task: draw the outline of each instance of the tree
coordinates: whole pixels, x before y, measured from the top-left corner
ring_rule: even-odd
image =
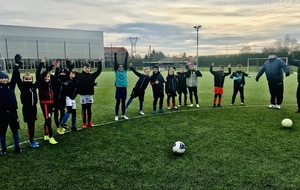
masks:
[[[251,47],[249,46],[243,46],[243,47],[240,51],[239,49],[240,53],[251,53]]]
[[[286,34],[283,39],[278,39],[272,44],[268,45],[262,49],[262,53],[268,53],[272,52],[277,53],[287,52],[290,48],[291,49],[294,51],[299,51],[300,49],[300,45],[295,38],[292,38],[288,35],[290,34]]]

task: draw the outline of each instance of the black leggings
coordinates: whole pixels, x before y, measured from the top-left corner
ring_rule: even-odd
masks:
[[[86,104],[82,104],[82,119],[83,123],[86,123],[87,119],[86,121],[86,117],[88,117],[88,122],[91,122],[92,114],[91,110],[92,104],[93,103],[88,103]]]
[[[197,87],[188,87],[190,102],[192,105],[193,103],[193,93],[195,98],[196,104],[198,104],[198,98],[197,91]]]
[[[53,104],[40,104],[43,114],[45,122],[44,123],[44,133],[45,135],[49,135],[50,139],[53,135],[51,124],[51,120],[53,109]]]
[[[117,117],[119,112],[119,107],[121,103],[122,115],[125,115],[125,110],[126,112],[125,107],[125,103],[126,99],[116,99],[115,114]]]

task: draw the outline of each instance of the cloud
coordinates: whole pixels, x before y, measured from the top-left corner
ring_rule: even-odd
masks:
[[[224,53],[224,48],[230,48],[232,53],[238,53],[244,44],[256,45],[258,51],[269,43],[279,38],[283,38],[285,34],[289,34],[299,40],[300,38],[298,27],[300,23],[299,0],[251,0],[183,0],[84,0],[44,0],[42,1],[30,0],[23,1],[19,0],[1,1],[0,14],[0,24],[43,27],[58,28],[65,28],[89,30],[100,30],[104,32],[104,41],[105,45],[123,46],[130,50],[131,44],[127,37],[134,36],[141,38],[137,43],[137,52],[147,52],[150,46],[156,50],[164,52],[171,55],[184,53],[196,55],[196,32],[193,28],[194,25],[203,25],[199,31],[199,50],[201,50],[201,54],[217,54]]]

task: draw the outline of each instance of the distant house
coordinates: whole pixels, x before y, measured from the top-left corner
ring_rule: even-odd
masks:
[[[116,52],[118,56],[118,61],[119,63],[123,63],[125,56],[125,52],[127,52],[127,49],[123,47],[104,47],[104,52],[106,67],[113,67],[114,61],[114,53]]]

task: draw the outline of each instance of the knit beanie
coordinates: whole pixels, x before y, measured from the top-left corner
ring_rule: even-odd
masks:
[[[9,78],[7,74],[5,73],[7,72],[1,71],[0,72],[0,79],[7,78]]]
[[[158,69],[158,66],[156,64],[154,67],[153,65],[153,70],[154,68]]]

